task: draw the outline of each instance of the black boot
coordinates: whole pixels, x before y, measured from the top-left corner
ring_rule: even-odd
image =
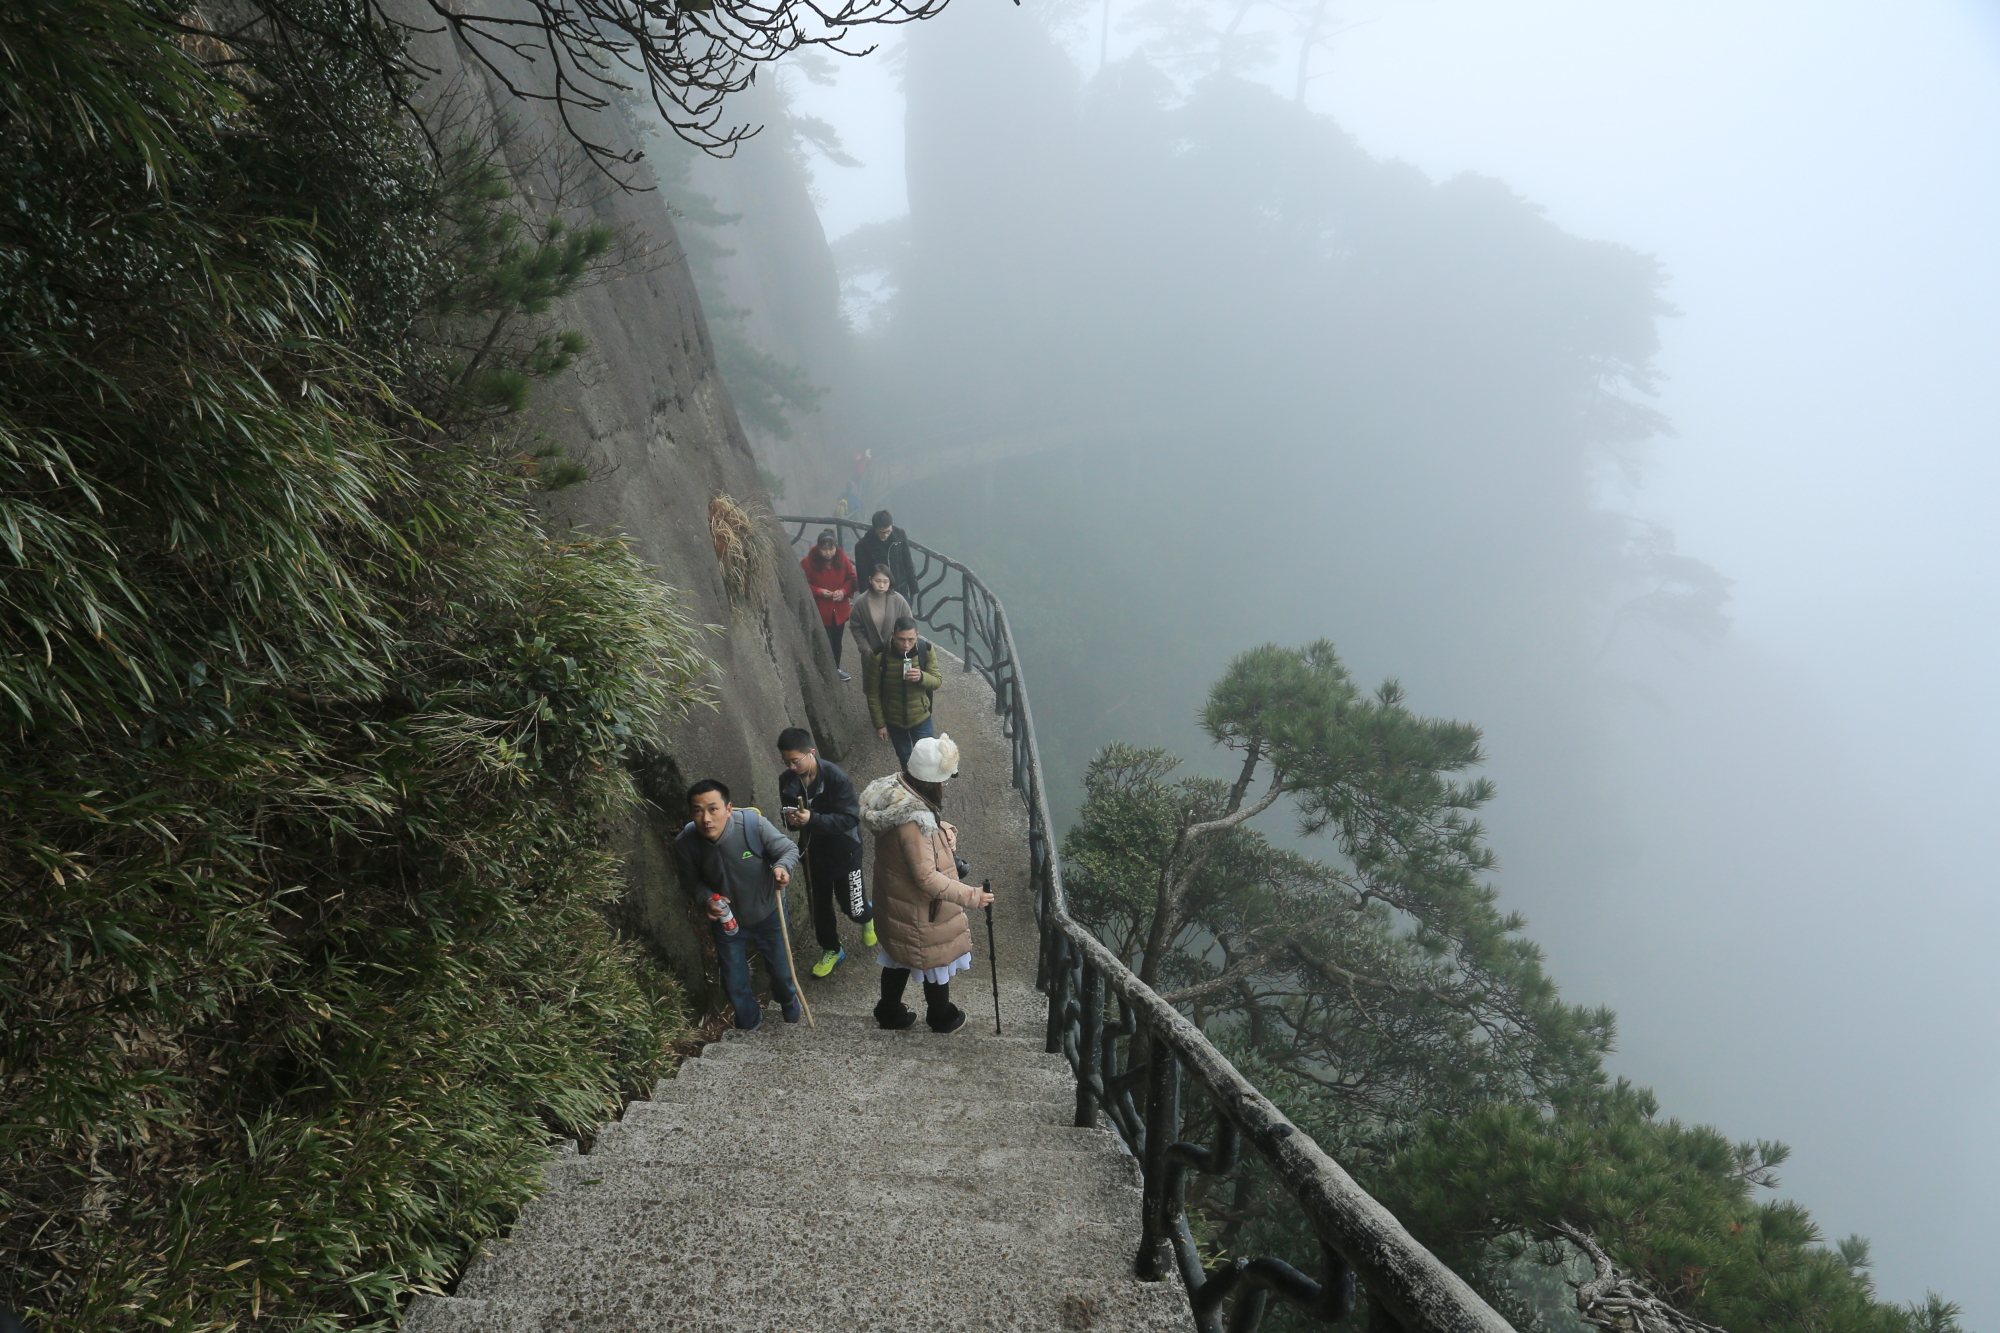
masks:
[[[925,982],[924,987],[926,1002],[926,1022],[933,1032],[942,1035],[954,1032],[966,1024],[966,1014],[949,1000],[949,985]]]
[[[874,1010],[874,1015],[879,1027],[893,1031],[902,1031],[914,1026],[918,1015],[901,1001],[910,973],[902,968],[888,967],[881,970],[880,999]]]

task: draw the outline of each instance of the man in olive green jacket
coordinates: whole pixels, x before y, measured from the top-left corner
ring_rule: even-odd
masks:
[[[868,655],[864,663],[863,681],[872,720],[879,738],[892,742],[902,765],[907,766],[915,741],[934,734],[931,694],[943,684],[934,646],[919,638],[914,621],[907,616],[898,618],[886,647]]]

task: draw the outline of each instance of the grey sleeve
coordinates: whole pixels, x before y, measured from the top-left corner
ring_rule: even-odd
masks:
[[[762,855],[766,864],[774,868],[782,867],[789,872],[796,870],[799,859],[798,845],[787,837],[774,825],[760,815],[757,820],[763,842]]]

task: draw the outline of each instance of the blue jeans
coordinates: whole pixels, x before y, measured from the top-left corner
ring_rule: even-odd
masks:
[[[733,1007],[737,1028],[753,1029],[761,1025],[762,1013],[752,987],[745,942],[753,942],[764,960],[772,982],[773,997],[783,1010],[793,1008],[798,1003],[789,956],[785,949],[779,913],[784,910],[781,903],[770,915],[754,925],[740,925],[738,933],[732,937],[725,935],[718,923],[710,923],[723,985]]]
[[[915,743],[920,739],[935,736],[934,718],[928,717],[914,727],[908,729],[889,725],[886,730],[899,758],[899,764],[906,769]]]

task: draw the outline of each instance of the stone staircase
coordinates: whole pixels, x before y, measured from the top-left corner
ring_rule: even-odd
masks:
[[[1004,1035],[995,1037],[984,928],[976,929],[979,967],[953,982],[953,997],[971,1016],[959,1033],[881,1032],[871,1019],[878,970],[847,922],[848,958],[828,980],[804,979],[818,1026],[787,1026],[767,1007],[763,1029],[714,1043],[601,1132],[590,1154],[567,1153],[549,1167],[544,1195],[524,1209],[510,1239],[487,1246],[448,1298],[419,1297],[402,1325],[413,1333],[898,1333],[1039,1330],[1186,1333],[1193,1321],[1179,1282],[1141,1283],[1131,1273],[1139,1232],[1139,1173],[1107,1129],[1073,1127],[1074,1085],[1063,1058],[1041,1052],[1045,1002],[1032,986],[1035,945],[1019,800],[1006,784],[1007,750],[979,678],[953,674],[938,698],[941,723],[965,750],[965,773],[949,788],[946,815],[961,827],[961,848],[995,881]],[[894,766],[885,748],[848,767],[858,784]],[[792,926],[801,965],[816,952],[801,912]]]

